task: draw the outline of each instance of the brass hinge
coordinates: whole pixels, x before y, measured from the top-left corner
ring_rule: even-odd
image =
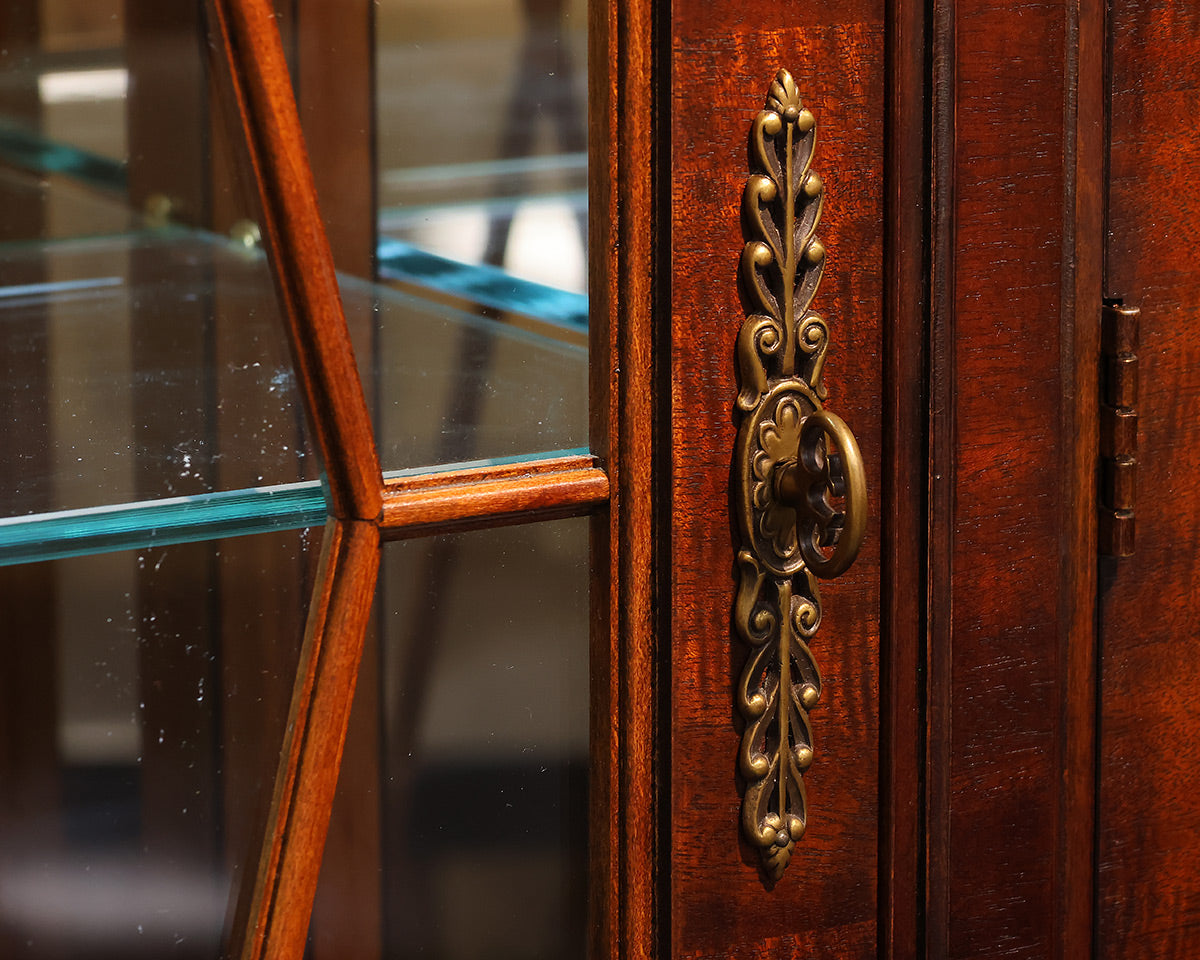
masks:
[[[1133,555],[1135,538],[1135,495],[1137,464],[1137,415],[1139,309],[1111,301],[1103,306],[1101,331],[1102,375],[1100,448],[1101,480],[1099,503],[1099,552],[1105,556],[1126,557]]]

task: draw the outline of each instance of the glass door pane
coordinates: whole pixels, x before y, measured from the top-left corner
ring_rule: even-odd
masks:
[[[0,606],[5,610],[4,670],[0,672],[0,783],[0,956],[31,958],[179,957],[212,960],[218,955],[228,913],[254,855],[253,844],[270,795],[307,608],[306,573],[320,530],[285,532],[0,567]]]
[[[416,465],[413,459],[393,448],[393,418],[388,415],[389,369],[401,356],[449,382],[435,391],[419,387],[430,421],[447,423],[430,463],[558,454],[586,447],[587,235],[587,150],[586,3],[581,0],[468,0],[450,5],[429,0],[383,0],[376,9],[378,257],[379,279],[427,301],[451,304],[478,320],[449,337],[435,323],[422,332],[380,342],[382,454],[386,470]],[[513,335],[513,327],[534,336]]]
[[[589,700],[588,520],[581,518],[385,543],[377,596],[378,668],[365,659],[355,705],[378,703],[378,721],[351,727],[312,929],[315,959],[348,955],[350,941],[359,955],[395,958],[426,956],[457,960],[503,956],[552,959],[586,954]]]

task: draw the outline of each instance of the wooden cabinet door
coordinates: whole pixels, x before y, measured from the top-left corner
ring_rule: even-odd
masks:
[[[842,0],[785,4],[756,0],[616,0],[591,4],[591,453],[559,461],[482,469],[465,476],[382,482],[365,413],[349,410],[347,345],[316,343],[339,324],[296,308],[297,338],[318,360],[332,353],[345,367],[313,404],[336,465],[328,566],[351,569],[320,592],[313,632],[352,665],[365,624],[380,535],[591,514],[593,560],[589,892],[593,958],[1186,957],[1195,953],[1197,851],[1191,708],[1195,482],[1187,443],[1197,366],[1187,327],[1197,272],[1191,263],[1198,210],[1187,178],[1199,159],[1186,123],[1198,30],[1193,12],[1178,5],[1066,0]],[[758,294],[742,260],[763,231],[743,197],[761,167],[754,126],[764,110],[784,117],[795,99],[816,121],[811,167],[824,184],[819,221],[803,196],[799,255],[820,238],[823,280],[801,298],[828,326],[824,405],[847,422],[862,452],[869,500],[863,549],[849,571],[820,585],[821,624],[804,635],[820,674],[820,698],[810,708],[812,763],[804,772],[804,830],[780,876],[772,876],[742,812],[750,777],[738,760],[748,716],[737,700],[752,648],[739,630],[738,595],[746,589],[738,440],[748,416],[742,329],[783,294]],[[249,956],[303,953],[355,672],[348,666],[334,689],[301,685],[278,800],[300,812],[295,831],[278,810],[240,926]],[[294,219],[287,189],[301,151],[293,127],[272,126],[273,104],[287,93],[282,55],[266,73],[254,42],[275,27],[264,5],[221,2],[226,48],[247,88],[239,90],[285,287],[311,307],[334,308],[329,256],[310,268],[320,228],[314,207]],[[1102,383],[1100,305],[1104,293],[1141,307],[1138,544],[1132,559],[1096,560]],[[314,148],[319,181],[346,185],[338,163],[366,156],[363,136],[344,151],[332,135]],[[345,257],[369,264],[372,234],[347,214],[332,219]],[[782,600],[752,609],[764,631],[802,611]],[[767,289],[782,289],[779,251],[759,266]],[[330,93],[301,60],[299,88]],[[778,348],[763,340],[751,344],[769,361]],[[377,899],[359,915],[378,925]]]
[[[1194,327],[1195,305],[1200,299],[1200,275],[1191,239],[1200,227],[1200,205],[1191,184],[1200,161],[1200,146],[1187,121],[1184,104],[1193,102],[1200,82],[1200,12],[1185,3],[1119,4],[1112,6],[1111,128],[1105,294],[1141,311],[1136,351],[1137,397],[1136,489],[1133,510],[1136,533],[1132,556],[1103,560],[1100,570],[1099,637],[1100,674],[1097,821],[1098,850],[1097,955],[1112,958],[1195,956],[1200,947],[1200,845],[1195,826],[1200,807],[1195,741],[1197,663],[1191,651],[1199,603],[1196,588],[1200,495],[1196,450],[1200,376]]]
[[[650,343],[663,402],[657,454],[670,467],[659,522],[660,758],[656,943],[669,957],[747,956],[1050,957],[1191,955],[1196,859],[1189,723],[1193,483],[1186,441],[1194,374],[1186,326],[1196,273],[1186,254],[1196,226],[1185,176],[1196,166],[1182,106],[1192,88],[1196,18],[1182,7],[1083,3],[948,0],[919,8],[902,0],[883,4],[675,4],[657,19],[659,99],[659,174],[647,187],[661,199],[658,311],[669,320]],[[823,589],[825,619],[811,645],[825,678],[819,707],[812,712],[816,759],[807,774],[809,827],[782,879],[767,881],[738,827],[740,718],[732,702],[747,651],[729,628],[736,583],[735,340],[750,299],[733,281],[747,226],[739,210],[750,125],[778,68],[790,70],[820,132],[813,165],[827,184],[820,234],[829,255],[814,306],[830,323],[829,402],[858,433],[873,494],[867,544],[853,570]],[[1131,560],[1098,561],[1102,375],[1100,316],[1105,293],[1141,307],[1138,547]]]
[[[1185,770],[1188,659],[1177,639],[1190,609],[1186,454],[1171,440],[1188,396],[1186,319],[1189,143],[1173,149],[1188,86],[1166,65],[1141,77],[1139,51],[1162,43],[1184,63],[1195,32],[1189,15],[1165,4],[1160,13],[1060,0],[1013,5],[999,0],[859,0],[781,5],[760,0],[626,0],[592,6],[592,447],[608,480],[609,505],[595,516],[590,889],[594,957],[1052,957],[1188,955],[1192,846],[1186,835],[1193,803]],[[738,517],[739,333],[760,302],[739,276],[739,262],[756,226],[742,199],[755,166],[752,129],[783,68],[817,124],[812,166],[823,182],[824,277],[810,305],[828,323],[827,405],[852,427],[862,451],[870,493],[865,545],[853,568],[822,587],[823,622],[808,642],[822,675],[820,701],[811,714],[814,760],[804,775],[806,830],[781,878],[771,879],[744,827],[738,751],[746,720],[735,704],[750,647],[738,636],[734,609],[743,571]],[[1164,372],[1147,391],[1143,443],[1162,456],[1145,474],[1179,500],[1176,514],[1142,523],[1143,561],[1100,567],[1097,558],[1097,483],[1100,455],[1100,306],[1103,293],[1162,301],[1172,319],[1148,339],[1141,373]],[[1177,566],[1165,617],[1130,642],[1120,625],[1137,623],[1172,555]],[[1155,193],[1179,192],[1168,228],[1146,208],[1138,174],[1143,152],[1155,157]],[[1106,52],[1112,42],[1112,196],[1107,192]],[[1106,208],[1113,236],[1103,265]]]

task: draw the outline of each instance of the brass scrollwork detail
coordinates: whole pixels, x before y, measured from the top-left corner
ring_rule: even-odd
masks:
[[[736,690],[737,707],[745,722],[737,766],[746,783],[742,806],[742,830],[759,851],[771,879],[780,878],[806,828],[807,814],[803,775],[815,759],[810,713],[821,697],[821,677],[809,644],[817,632],[822,616],[818,579],[837,577],[851,565],[862,544],[867,514],[865,473],[855,437],[840,418],[822,408],[828,395],[822,377],[830,333],[826,322],[810,308],[822,275],[827,251],[816,236],[824,199],[824,184],[810,167],[815,143],[815,117],[802,103],[791,74],[780,69],[751,128],[750,173],[743,192],[742,215],[746,239],[740,262],[740,279],[749,308],[736,345],[740,390],[735,404],[742,415],[736,450],[735,495],[742,544],[738,553],[739,581],[733,616],[736,633],[751,649]]]

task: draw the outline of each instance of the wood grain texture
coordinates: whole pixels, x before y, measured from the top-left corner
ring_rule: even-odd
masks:
[[[1095,258],[1076,268],[1076,227],[1095,229],[1095,183],[1078,195],[1079,122],[1088,124],[1090,176],[1096,177],[1095,102],[1084,119],[1078,102],[1081,22],[1076,4],[1056,1],[1021,4],[966,0],[936,5],[933,34],[935,245],[931,361],[931,483],[929,683],[929,956],[950,957],[1078,957],[1089,953],[1088,778],[1090,774],[1090,569],[1086,508],[1093,452],[1077,431],[1087,414],[1086,354],[1094,345],[1095,304],[1076,304],[1076,284],[1095,295]],[[1089,68],[1095,71],[1095,23],[1089,19]]]
[[[886,19],[887,107],[885,118],[884,198],[886,234],[884,268],[883,386],[880,511],[881,663],[879,949],[880,958],[916,957],[920,938],[925,761],[923,676],[928,444],[927,434],[926,319],[928,314],[929,220],[926,126],[930,96],[926,80],[927,5],[909,0],[890,0]]]
[[[326,527],[321,560],[299,662],[272,799],[254,875],[242,882],[230,942],[230,952],[245,960],[302,957],[324,847],[379,563],[379,532],[375,523],[330,520]]]
[[[665,584],[670,608],[670,792],[663,818],[664,857],[669,866],[670,957],[872,957],[879,949],[877,874],[879,865],[880,605],[879,588],[883,266],[884,4],[867,0],[791,5],[712,1],[673,3],[670,18],[670,138],[664,144],[664,171],[671,209],[669,336],[660,349],[671,365],[671,527]],[[829,252],[823,280],[812,306],[830,323],[831,347],[825,370],[829,409],[845,419],[857,436],[867,467],[871,513],[864,550],[846,576],[822,585],[824,619],[812,647],[823,676],[822,703],[812,714],[817,759],[806,775],[809,827],[781,881],[770,886],[759,869],[759,853],[741,839],[736,753],[741,730],[733,708],[734,685],[748,652],[731,631],[735,536],[729,512],[737,387],[734,342],[746,314],[738,292],[737,265],[744,243],[738,208],[749,168],[746,148],[751,125],[779,68],[789,69],[817,123],[816,169],[826,184],[825,207],[817,234]]]
[[[579,456],[388,479],[385,483],[381,526],[387,539],[427,535],[447,530],[570,516],[589,512],[608,501],[609,479],[590,456]]]
[[[1200,667],[1193,649],[1200,603],[1195,584],[1200,573],[1200,479],[1196,452],[1200,447],[1200,344],[1194,330],[1200,287],[1194,239],[1200,227],[1200,201],[1194,187],[1200,172],[1200,147],[1193,120],[1200,79],[1200,9],[1190,4],[1120,0],[1112,5],[1111,170],[1106,292],[1140,308],[1137,543],[1131,559],[1103,561],[1101,605],[1102,680],[1099,798],[1099,955],[1110,959],[1195,957],[1200,949],[1200,752],[1195,735]]]
[[[283,40],[291,48],[296,99],[326,234],[337,270],[373,280],[377,234],[377,185],[375,155],[375,4],[369,0],[306,0],[292,3]],[[310,932],[312,960],[344,959],[369,960],[381,956],[384,909],[381,875],[384,852],[381,829],[380,770],[379,651],[376,625],[372,624],[366,637],[347,740],[314,905]],[[360,311],[351,336],[358,345],[374,344],[373,312]],[[373,396],[372,376],[378,365],[370,358],[360,357],[359,368],[367,398]]]
[[[1098,581],[1098,506],[1097,497],[1100,325],[1103,273],[1103,243],[1106,163],[1106,107],[1105,98],[1106,4],[1091,0],[1068,9],[1068,40],[1075,48],[1067,60],[1068,88],[1068,174],[1067,215],[1074,217],[1064,252],[1064,305],[1060,317],[1060,344],[1064,359],[1063,403],[1060,408],[1063,463],[1061,497],[1069,506],[1063,540],[1059,616],[1065,632],[1062,784],[1058,814],[1064,825],[1060,841],[1061,881],[1057,892],[1062,956],[1095,955],[1097,718],[1094,696],[1099,675],[1096,616]]]
[[[331,511],[336,518],[376,520],[382,505],[382,483],[371,425],[340,300],[329,243],[325,236],[282,47],[269,0],[210,0],[209,7],[216,45],[228,67],[261,200],[264,236],[294,354],[296,370],[317,445],[322,454],[329,482]]]
[[[667,790],[661,750],[663,678],[659,671],[660,618],[656,575],[666,557],[660,546],[666,464],[658,455],[665,426],[662,413],[663,377],[669,372],[656,347],[664,330],[654,319],[668,279],[658,272],[665,234],[664,196],[657,192],[661,168],[656,165],[662,48],[654,45],[658,4],[652,0],[619,0],[589,5],[589,104],[590,394],[590,445],[609,477],[610,508],[594,516],[591,537],[594,624],[591,642],[590,816],[591,956],[600,959],[664,957],[661,921],[661,799]]]

